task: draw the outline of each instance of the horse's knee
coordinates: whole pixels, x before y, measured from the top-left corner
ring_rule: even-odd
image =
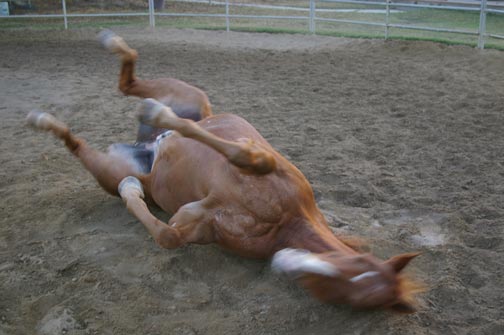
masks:
[[[173,228],[169,227],[163,227],[160,231],[155,238],[155,242],[161,247],[167,249],[174,249],[179,247],[184,244],[181,238],[179,231]]]
[[[276,161],[273,155],[267,151],[261,148],[257,147],[257,145],[251,142],[247,143],[242,143],[237,147],[233,148],[229,153],[229,161],[238,167],[247,170],[260,174],[267,174],[273,171],[276,167]]]

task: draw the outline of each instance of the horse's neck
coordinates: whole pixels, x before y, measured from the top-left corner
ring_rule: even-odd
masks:
[[[297,221],[290,223],[285,237],[284,238],[284,247],[300,249],[304,249],[314,253],[335,252],[339,253],[342,255],[354,255],[358,253],[346,244],[337,238],[326,224],[325,222],[321,223],[312,223],[307,220],[297,220]]]

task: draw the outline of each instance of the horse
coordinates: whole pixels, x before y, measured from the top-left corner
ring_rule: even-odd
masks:
[[[320,301],[332,304],[348,304],[357,309],[381,308],[406,313],[416,312],[413,284],[401,271],[419,253],[405,253],[383,261],[368,253],[363,253],[336,236],[331,230],[315,201],[313,190],[302,172],[273,148],[250,123],[238,116],[231,114],[213,115],[207,95],[197,88],[175,79],[139,80],[133,73],[138,54],[120,37],[108,30],[98,35],[104,47],[121,58],[122,63],[119,87],[124,94],[137,96],[143,99],[138,111],[140,126],[135,145],[113,144],[106,153],[92,149],[83,139],[73,134],[67,125],[46,112],[33,111],[28,114],[27,121],[33,128],[54,133],[94,177],[105,191],[122,199],[128,211],[142,223],[158,245],[163,248],[172,249],[188,244],[216,244],[242,257],[270,259],[273,270],[284,274],[298,282]],[[172,215],[168,222],[161,221],[150,212],[147,203],[152,203]]]

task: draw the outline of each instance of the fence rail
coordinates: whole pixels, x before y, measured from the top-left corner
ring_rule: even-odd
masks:
[[[378,1],[346,0],[309,0],[309,7],[254,4],[233,3],[228,0],[224,1],[200,0],[181,0],[177,2],[196,3],[204,3],[212,5],[225,7],[225,12],[220,14],[210,13],[191,13],[157,12],[154,8],[154,0],[148,0],[148,12],[107,13],[68,13],[65,0],[61,0],[61,6],[62,14],[33,14],[0,16],[0,19],[31,18],[63,18],[64,29],[68,29],[68,18],[103,17],[149,17],[149,24],[153,29],[156,25],[155,17],[194,17],[225,18],[227,31],[231,30],[231,19],[269,19],[292,20],[307,20],[310,32],[316,34],[316,22],[333,22],[356,25],[384,27],[384,39],[389,38],[389,29],[393,28],[473,35],[478,36],[477,47],[481,49],[485,48],[485,38],[489,37],[499,39],[504,39],[503,35],[486,32],[486,18],[488,13],[502,15],[504,10],[487,7],[487,0],[481,0],[478,7],[475,2],[461,2],[436,1],[426,4],[417,3],[397,2],[392,0]],[[467,30],[429,27],[425,26],[409,25],[390,23],[390,13],[394,10],[391,8],[413,8],[432,9],[453,10],[480,13],[478,30]],[[381,22],[328,18],[317,16],[317,13],[343,12],[346,10],[338,9],[317,8],[317,3],[332,3],[377,6],[384,6],[385,19]],[[299,11],[308,12],[308,15],[254,15],[230,14],[230,6],[289,11]]]

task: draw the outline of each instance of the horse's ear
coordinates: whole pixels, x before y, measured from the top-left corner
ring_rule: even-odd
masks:
[[[386,261],[385,264],[387,264],[392,267],[395,271],[397,273],[398,273],[406,267],[413,258],[417,257],[421,253],[405,253],[407,254],[403,254],[395,256]]]
[[[413,305],[404,301],[399,301],[389,307],[392,310],[396,312],[408,314],[414,313],[418,310]]]

